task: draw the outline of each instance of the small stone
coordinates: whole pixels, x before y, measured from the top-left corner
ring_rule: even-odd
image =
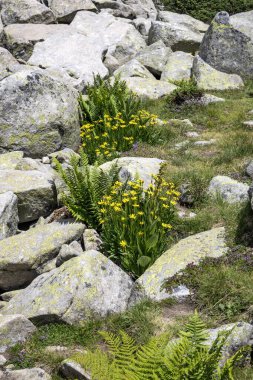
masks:
[[[183,127],[188,128],[193,127],[193,126],[192,122],[188,119],[170,119],[168,120],[168,124],[169,124],[176,127]]]
[[[212,140],[206,140],[198,141],[194,142],[194,145],[197,146],[207,146],[212,145],[217,141],[214,139],[210,139]]]
[[[42,158],[42,163],[45,164],[50,164],[50,160],[48,156]]]
[[[13,370],[13,366],[15,368],[12,364],[12,367],[8,366],[8,371],[4,372],[0,372],[0,380],[52,380],[51,376],[48,374],[43,370],[39,368],[30,368],[19,370]]]
[[[70,245],[65,244],[62,246],[60,251],[57,257],[56,262],[56,267],[58,267],[62,265],[65,262],[75,257],[77,257],[84,253],[81,246],[77,241],[73,241],[73,242],[69,244]]]
[[[18,199],[16,195],[12,192],[10,191],[0,195],[0,240],[2,240],[6,238],[16,234],[18,229],[18,220],[19,222],[18,213]]]
[[[186,137],[191,138],[195,138],[199,137],[199,133],[194,131],[190,131],[185,133]]]
[[[81,365],[72,360],[68,359],[64,361],[63,361],[60,367],[60,371],[63,376],[68,379],[87,380],[91,380],[91,375],[81,367]]]
[[[2,367],[7,363],[7,359],[2,355],[0,355],[0,367]]]
[[[243,123],[246,127],[253,128],[253,120],[248,120],[250,121],[246,121]]]
[[[253,179],[253,159],[248,165],[246,169],[246,171],[247,175]]]
[[[185,147],[191,142],[188,140],[184,140],[186,141],[183,141],[179,143],[175,144],[175,149],[180,149]]]
[[[102,241],[99,235],[96,230],[92,229],[86,229],[83,235],[84,247],[86,251],[91,250],[95,250],[100,251],[102,245]]]
[[[249,199],[248,193],[249,187],[247,184],[239,182],[229,177],[225,176],[215,176],[211,181],[208,189],[208,193],[212,196],[220,196],[223,200],[228,202],[229,203],[235,203],[244,201],[248,201]]]

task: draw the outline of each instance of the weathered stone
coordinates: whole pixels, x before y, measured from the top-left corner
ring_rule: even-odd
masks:
[[[230,24],[229,15],[225,12],[221,12],[216,15],[204,37],[200,49],[199,54],[202,59],[217,70],[232,74],[237,74],[243,77],[252,76],[253,74],[253,67],[252,63],[253,59],[253,42],[250,37],[235,28]]]
[[[70,359],[68,359],[63,361],[60,367],[60,371],[63,376],[68,379],[81,380],[91,380],[91,378],[90,374],[81,367],[81,365]]]
[[[28,369],[17,370],[13,370],[9,371],[9,370],[2,372],[0,372],[0,380],[50,380],[52,379],[50,375],[48,374],[43,370],[39,368],[26,368]]]
[[[157,20],[165,22],[172,24],[176,24],[179,26],[178,27],[182,25],[187,27],[191,30],[199,32],[204,34],[207,30],[209,26],[208,24],[203,23],[203,22],[192,17],[186,14],[180,14],[168,11],[160,11],[158,14]]]
[[[200,105],[205,106],[209,104],[223,102],[226,100],[223,98],[218,97],[214,95],[210,94],[206,93],[208,94],[204,94],[202,97],[198,98],[194,98],[185,102],[185,104],[192,105]]]
[[[130,277],[110,260],[102,254],[96,251],[87,251],[82,255],[66,262],[60,267],[48,273],[43,274],[33,281],[27,288],[23,290],[9,301],[8,305],[1,310],[2,314],[16,313],[18,311],[30,319],[39,321],[45,323],[52,321],[63,321],[70,324],[76,324],[81,322],[90,318],[103,317],[112,313],[118,313],[126,310],[133,284]]]
[[[33,53],[28,63],[35,66],[41,66],[45,68],[50,68],[62,70],[71,78],[75,86],[83,90],[88,83],[92,83],[94,78],[93,75],[100,74],[101,77],[105,77],[108,73],[108,71],[102,62],[103,44],[101,41],[95,41],[95,38],[91,38],[86,35],[83,35],[75,31],[64,32],[55,34],[45,39],[45,41],[37,43],[34,48]],[[85,13],[90,13],[96,15],[91,12],[79,12],[80,14]]]
[[[253,179],[253,160],[251,161],[250,161],[246,168],[246,171],[247,175]]]
[[[247,184],[239,182],[229,177],[225,176],[215,176],[211,181],[209,186],[208,191],[211,196],[218,196],[229,203],[234,203],[243,201],[247,201],[249,200],[248,193],[249,187]]]
[[[253,19],[253,10],[251,10],[251,11],[239,13],[231,16],[230,18],[230,22],[233,27],[237,30],[238,30],[247,36],[253,41],[253,31],[252,27]]]
[[[184,23],[173,22],[153,21],[149,33],[148,40],[148,44],[151,44],[160,40],[164,42],[166,46],[171,47],[173,51],[182,51],[192,53],[194,53],[198,50],[203,37],[203,34],[198,31],[198,30],[191,27]]]
[[[48,0],[48,6],[50,7],[54,14],[58,22],[69,23],[71,23],[75,16],[78,11],[96,11],[97,9],[96,7],[91,0],[70,0],[72,1],[64,0]]]
[[[7,359],[2,355],[0,355],[0,368],[4,366],[7,362]]]
[[[148,78],[155,79],[153,75],[140,63],[136,59],[132,59],[132,60],[126,63],[114,72],[114,75],[120,75],[121,78],[124,79],[132,77],[144,78]]]
[[[114,1],[116,0],[94,0],[93,2],[99,10],[103,10],[104,9],[109,13],[116,17],[119,17],[129,19],[133,19],[135,16],[133,9],[129,6],[125,4],[120,0]]]
[[[10,291],[8,292],[2,293],[0,297],[3,301],[7,302],[11,301],[9,300],[15,296],[13,295],[17,295],[20,290],[12,290],[14,291]]]
[[[28,70],[13,74],[4,79],[0,83],[0,127],[1,131],[0,142],[0,153],[5,153],[6,151],[21,150],[27,155],[33,157],[41,157],[47,154],[65,147],[69,147],[75,149],[79,146],[79,134],[78,93],[73,89],[67,86],[63,83],[52,79],[41,69],[26,69]]]
[[[176,86],[172,84],[167,82],[149,78],[132,77],[130,78],[126,78],[125,80],[128,88],[134,93],[140,97],[144,99],[158,99],[170,94],[171,93],[177,88]]]
[[[46,38],[57,33],[61,33],[72,29],[68,25],[50,24],[52,25],[38,24],[13,24],[7,26],[4,31],[4,44],[13,55],[15,57],[22,60],[27,61],[33,53],[34,45],[38,42],[44,41]]]
[[[130,6],[133,10],[134,15],[135,17],[133,18],[141,17],[153,19],[156,19],[157,13],[156,7],[155,6],[152,0],[123,0],[123,3],[128,6]]]
[[[87,229],[84,231],[83,238],[85,251],[91,250],[95,250],[100,251],[100,249],[102,245],[102,241],[99,235],[96,230],[92,229]]]
[[[146,40],[148,38],[148,34],[151,27],[151,19],[147,19],[140,17],[137,18],[132,21],[132,22],[135,27],[143,37],[145,37]]]
[[[192,74],[196,81],[198,86],[204,90],[220,90],[237,89],[241,89],[244,85],[243,81],[239,75],[235,74],[229,74],[219,71],[215,69],[205,62],[198,56],[195,56],[193,63],[193,67]]]
[[[0,47],[0,81],[11,74],[20,70],[20,66],[21,66],[18,62],[12,55],[9,51],[4,48]]]
[[[144,181],[144,188],[147,188],[151,184],[152,180],[152,175],[158,175],[161,165],[165,161],[155,158],[133,157],[122,157],[109,162],[108,162],[100,166],[101,169],[105,171],[109,171],[111,167],[117,163],[118,167],[120,168],[119,179],[124,183],[128,178],[133,180],[137,177]]]
[[[14,151],[16,152],[11,152],[4,154],[0,154],[0,170],[11,169],[17,169],[17,166],[23,158],[24,153],[20,151]]]
[[[6,315],[4,316],[0,314],[0,353],[4,353],[11,347],[19,343],[24,342],[28,338],[31,333],[35,332],[36,328],[31,322],[22,315]]]
[[[136,54],[135,59],[136,59],[143,65],[152,73],[157,77],[160,77],[166,63],[172,51],[169,47],[166,47],[163,41],[160,40],[143,49],[141,51]]]
[[[179,51],[172,53],[168,58],[168,59],[161,76],[161,80],[168,81],[189,80],[191,77],[191,72],[194,56],[193,58],[192,54]]]
[[[251,120],[243,122],[244,125],[249,128],[253,128],[253,120]]]
[[[58,267],[62,265],[65,262],[71,259],[72,258],[77,257],[84,253],[81,246],[78,242],[75,241],[69,244],[70,245],[65,244],[62,246],[60,251],[57,257],[56,262],[56,267]]]
[[[20,223],[36,220],[41,216],[47,216],[56,204],[56,196],[53,183],[49,180],[47,176],[38,171],[29,171],[7,170],[0,170],[0,194],[10,191],[14,193],[18,198],[18,214]]]
[[[209,140],[202,140],[196,141],[194,142],[194,146],[198,146],[202,147],[203,146],[207,146],[212,145],[216,143],[216,139],[213,139]]]
[[[82,224],[67,224],[51,223],[51,224],[39,226],[31,229],[21,234],[7,238],[1,241],[0,242],[0,289],[5,290],[13,290],[30,283],[40,272],[40,268],[46,263],[54,259],[59,252],[63,244],[67,244],[81,237],[84,227]]]
[[[10,192],[5,192],[7,193],[0,194],[0,240],[4,239],[8,237],[16,234],[18,227],[18,199],[17,197],[14,193]]]
[[[158,301],[169,298],[174,296],[179,298],[183,295],[188,294],[187,290],[184,286],[176,287],[172,290],[172,293],[164,288],[165,282],[187,267],[190,263],[198,264],[203,259],[207,257],[217,258],[227,253],[228,249],[225,242],[225,231],[223,227],[221,228],[217,228],[191,236],[182,240],[167,251],[149,268],[146,271],[135,283],[135,288],[132,294],[132,303],[143,297],[148,297],[154,300]]]
[[[35,0],[1,0],[1,15],[4,25],[12,24],[17,23],[52,23],[55,19],[52,11],[44,5]]]

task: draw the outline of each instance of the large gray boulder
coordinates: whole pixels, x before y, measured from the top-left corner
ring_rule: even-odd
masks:
[[[98,74],[102,77],[104,77],[109,73],[102,61],[103,46],[102,42],[81,34],[79,32],[70,30],[52,35],[42,42],[38,42],[35,46],[32,55],[28,61],[28,64],[36,66],[41,66],[45,68],[51,68],[61,70],[69,77],[73,79],[73,82],[78,89],[83,90],[86,85],[93,82],[93,76]],[[78,12],[81,13],[89,13],[93,15],[93,12]],[[71,126],[68,130],[72,130]]]
[[[6,77],[20,70],[20,66],[21,66],[19,63],[12,55],[7,49],[0,47],[0,81]]]
[[[222,90],[241,89],[244,85],[242,78],[236,74],[228,74],[217,70],[212,67],[204,61],[197,55],[194,59],[192,71],[193,76],[197,82],[198,86],[204,90]]]
[[[216,196],[220,197],[225,201],[232,204],[232,203],[243,202],[250,200],[248,194],[249,187],[247,184],[239,182],[227,176],[215,176],[211,181],[209,185],[208,192],[211,196]]]
[[[153,300],[158,301],[173,297],[180,298],[190,294],[185,286],[181,286],[175,287],[171,290],[167,290],[164,286],[167,280],[169,280],[192,263],[197,264],[203,259],[207,257],[217,258],[227,253],[228,249],[225,242],[225,229],[223,228],[217,228],[191,236],[180,241],[159,257],[153,265],[144,272],[143,276],[139,277],[135,284],[135,288],[132,294],[131,302],[147,297]]]
[[[253,73],[253,42],[249,36],[238,30],[230,23],[230,19],[228,13],[224,12],[221,12],[216,15],[204,37],[200,49],[199,54],[202,59],[217,70],[232,74],[237,74],[243,77],[252,77]]]
[[[117,69],[114,73],[115,76],[120,75],[121,79],[124,79],[132,77],[144,78],[148,78],[155,79],[153,75],[138,61],[136,59],[132,59],[132,60],[126,63]]]
[[[69,23],[71,23],[73,19],[78,11],[96,11],[97,9],[96,7],[91,0],[70,0],[72,1],[66,0],[48,0],[48,6],[50,7],[54,14],[58,22]]]
[[[205,30],[207,29],[207,26],[203,23],[189,16],[185,15],[181,15],[171,12],[159,12],[158,20],[152,22],[152,25],[149,31],[149,35],[148,40],[149,44],[153,43],[161,39],[165,44],[167,46],[171,47],[175,51],[181,51],[193,53],[197,51],[203,38]]]
[[[18,199],[18,214],[20,223],[37,220],[41,216],[48,216],[56,204],[56,197],[54,185],[48,178],[48,176],[38,171],[0,170],[0,194],[10,191],[16,195]]]
[[[32,54],[34,47],[34,45],[38,42],[44,41],[47,37],[57,33],[61,33],[70,29],[69,25],[49,24],[51,25],[41,24],[34,24],[31,23],[27,24],[16,24],[8,25],[4,30],[4,43],[8,50],[12,53],[14,57],[26,61],[29,59]]]
[[[194,58],[192,54],[179,51],[173,53],[169,56],[165,66],[164,67],[161,77],[161,80],[168,81],[189,80],[191,77],[191,72]]]
[[[170,94],[177,88],[174,84],[166,82],[167,81],[160,81],[156,79],[149,78],[131,77],[125,79],[127,86],[130,90],[141,98],[146,99],[151,99],[153,100],[158,99]]]
[[[110,314],[124,312],[127,307],[133,283],[130,277],[110,260],[102,254],[96,251],[87,251],[82,255],[66,262],[60,267],[42,275],[36,279],[25,289],[11,299],[6,307],[1,310],[3,315],[16,313],[18,311],[33,321],[35,320],[45,323],[52,321],[63,321],[74,325],[90,318],[104,317]]]
[[[133,180],[137,177],[144,181],[144,188],[147,188],[152,182],[152,175],[156,175],[159,173],[161,165],[164,161],[156,158],[136,157],[122,157],[103,164],[99,167],[104,171],[109,171],[113,165],[117,164],[120,169],[119,176],[120,181],[124,182],[128,179]]]
[[[55,21],[53,13],[49,8],[35,0],[1,0],[1,15],[4,25],[12,24],[17,23],[51,23]]]
[[[253,31],[252,27],[253,19],[253,10],[251,10],[251,11],[239,13],[231,16],[230,18],[230,22],[233,27],[241,32],[246,35],[253,41]]]
[[[6,316],[0,314],[0,353],[4,353],[11,347],[17,344],[17,343],[21,343],[25,341],[32,333],[36,331],[36,327],[26,318],[22,315],[4,315]]]
[[[80,238],[84,230],[84,225],[80,224],[66,224],[52,223],[50,224],[38,226],[18,235],[10,237],[0,241],[0,289],[5,290],[13,290],[28,284],[43,271],[44,265],[55,258],[59,252],[63,244],[67,244]]]
[[[135,59],[137,60],[144,66],[152,73],[157,77],[160,77],[165,65],[169,58],[172,52],[170,48],[165,46],[164,41],[160,40],[146,47],[136,54]]]
[[[52,379],[50,375],[48,374],[43,370],[39,368],[26,368],[28,369],[15,370],[11,370],[3,371],[5,372],[0,371],[0,380],[50,380]]]
[[[0,127],[1,131],[0,142],[0,153],[15,150],[23,150],[27,156],[36,157],[42,157],[49,153],[59,150],[64,147],[68,147],[75,150],[79,145],[79,132],[78,93],[72,88],[59,81],[53,79],[40,69],[30,69],[10,75],[0,82]]]
[[[0,240],[2,240],[8,237],[16,234],[18,227],[18,200],[17,196],[13,193],[9,191],[0,195]]]

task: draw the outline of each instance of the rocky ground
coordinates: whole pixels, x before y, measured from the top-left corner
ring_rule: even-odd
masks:
[[[0,272],[0,379],[18,380],[41,379],[90,379],[89,375],[69,359],[72,354],[102,343],[98,331],[105,328],[115,332],[124,329],[140,343],[144,343],[153,335],[166,331],[173,337],[197,307],[208,326],[213,340],[220,330],[235,328],[226,349],[228,354],[245,345],[252,345],[253,328],[252,323],[252,253],[253,203],[252,198],[253,160],[253,36],[252,31],[253,11],[230,16],[225,12],[220,12],[210,25],[189,16],[157,9],[153,1],[55,0],[0,0]],[[162,163],[166,162],[165,175],[181,192],[176,219],[167,251],[136,280],[101,252],[101,240],[95,231],[76,221],[62,204],[60,195],[67,189],[55,167],[54,157],[66,166],[80,146],[80,125],[78,99],[98,73],[103,79],[120,75],[130,89],[142,99],[144,108],[157,115],[156,124],[160,134],[153,143],[138,142],[118,159],[121,175],[142,178],[146,187],[151,183],[152,175],[158,173]],[[183,80],[195,80],[204,93],[198,101],[178,106],[169,103],[168,98]],[[236,368],[235,379],[253,379],[253,372],[249,363],[245,368]],[[187,271],[192,265],[196,271],[190,276]],[[112,163],[104,163],[101,168],[106,169]]]

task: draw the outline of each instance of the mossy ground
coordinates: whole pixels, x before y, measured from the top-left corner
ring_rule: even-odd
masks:
[[[251,130],[244,126],[243,122],[250,119],[249,111],[253,110],[253,82],[247,84],[244,90],[230,92],[212,93],[225,98],[226,102],[213,104],[206,106],[192,106],[176,108],[169,105],[166,99],[146,103],[145,107],[151,112],[157,114],[163,121],[174,118],[191,120],[193,127],[166,125],[159,128],[159,133],[152,144],[139,143],[137,148],[126,155],[134,156],[156,157],[167,160],[166,176],[179,186],[186,182],[190,183],[191,192],[195,200],[191,210],[197,214],[196,218],[188,220],[177,220],[175,224],[174,241],[193,234],[218,226],[225,225],[230,247],[237,250],[251,252],[253,245],[253,212],[248,204],[233,206],[227,204],[220,199],[209,199],[206,193],[207,186],[213,176],[218,175],[227,175],[250,184],[250,180],[245,174],[245,168],[247,164],[253,157],[253,134]],[[119,316],[111,317],[105,320],[92,321],[81,327],[73,327],[62,324],[55,324],[39,327],[37,332],[23,346],[17,346],[12,350],[10,360],[18,368],[39,366],[51,372],[54,380],[60,379],[58,372],[59,365],[64,356],[45,352],[46,346],[68,346],[71,353],[74,348],[82,347],[91,348],[102,342],[98,330],[109,329],[116,332],[121,329],[126,331],[135,338],[137,342],[144,343],[153,335],[165,331],[170,332],[171,336],[175,336],[193,310],[194,306],[185,305],[182,312],[182,305],[177,305],[172,302],[166,304],[158,305],[147,301]],[[235,380],[248,380],[253,378],[253,368],[237,368],[235,372]],[[202,316],[209,327],[216,326],[220,320],[220,315],[211,316],[203,311]],[[229,317],[223,318],[224,323],[234,320],[249,320],[249,314],[245,311]],[[215,143],[201,147],[194,145],[194,141],[216,139]],[[194,140],[185,136],[188,131],[195,131],[199,133],[199,137]],[[176,150],[175,145],[189,139],[187,144]],[[209,287],[213,286],[210,278]]]

